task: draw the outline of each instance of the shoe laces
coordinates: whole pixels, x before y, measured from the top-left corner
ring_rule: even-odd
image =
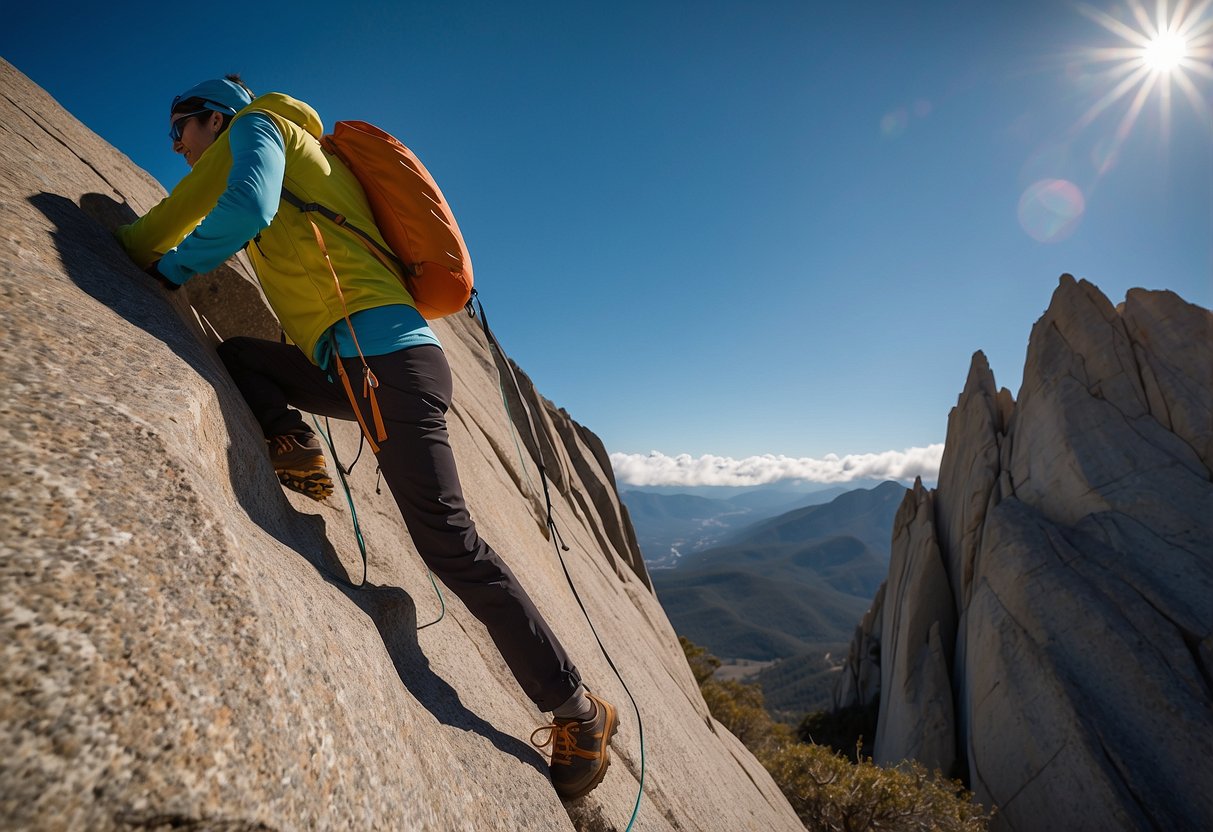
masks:
[[[293,438],[290,434],[273,437],[270,441],[273,445],[274,450],[278,453],[286,453],[290,451],[295,443]]]
[[[571,765],[575,756],[590,759],[597,759],[599,754],[593,751],[584,749],[577,745],[577,737],[582,726],[581,722],[577,720],[555,722],[542,726],[532,732],[530,743],[537,748],[544,749],[551,745],[551,761],[553,765]],[[536,735],[548,730],[547,739],[541,743],[536,741]]]

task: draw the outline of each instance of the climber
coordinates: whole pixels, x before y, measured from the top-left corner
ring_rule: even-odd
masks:
[[[306,214],[279,208],[284,180],[293,192],[341,211],[358,228],[375,229],[370,209],[358,182],[341,162],[321,149],[322,123],[309,105],[277,92],[255,98],[237,75],[199,83],[172,100],[168,135],[191,169],[166,199],[116,234],[132,260],[172,291],[196,274],[211,271],[244,246],[290,344],[237,336],[226,341],[217,350],[263,430],[274,469],[285,486],[321,500],[333,491],[318,440],[294,407],[329,417],[372,420],[367,394],[372,391],[386,431],[375,456],[416,547],[427,565],[486,627],[519,684],[541,711],[552,711],[553,721],[532,733],[531,742],[541,749],[551,745],[551,778],[558,795],[571,801],[600,784],[610,761],[608,744],[619,723],[613,705],[587,691],[578,671],[512,571],[479,535],[465,504],[445,422],[452,395],[452,377],[443,349],[400,280],[342,227],[326,227],[327,256],[341,284],[338,290]],[[361,402],[332,379],[340,362],[350,378],[367,383]]]

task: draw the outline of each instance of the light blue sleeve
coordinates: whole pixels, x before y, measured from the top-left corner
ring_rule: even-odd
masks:
[[[285,150],[282,137],[271,119],[259,113],[251,113],[232,123],[228,132],[233,161],[225,190],[210,213],[176,248],[166,252],[159,262],[159,270],[170,281],[181,285],[195,274],[207,272],[217,267],[271,223],[278,209],[285,170]]]

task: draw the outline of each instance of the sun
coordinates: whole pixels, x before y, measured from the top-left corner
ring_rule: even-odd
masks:
[[[1164,154],[1170,150],[1173,98],[1182,96],[1196,117],[1195,130],[1213,134],[1213,116],[1209,105],[1213,76],[1213,0],[1153,0],[1153,9],[1147,9],[1148,0],[1101,0],[1109,11],[1081,3],[1077,10],[1104,29],[1103,44],[1074,49],[1065,54],[1067,74],[1076,81],[1074,88],[1093,102],[1065,133],[1059,145],[1068,149],[1079,146],[1094,133],[1089,150],[1095,176],[1085,195],[1078,185],[1050,170],[1022,193],[1018,210],[1020,224],[1031,237],[1046,244],[1066,239],[1079,224],[1093,186],[1116,167],[1121,151],[1149,103],[1157,102],[1157,126]],[[1110,33],[1117,41],[1107,42]]]
[[[1109,144],[1108,157],[1113,157],[1128,136],[1149,99],[1157,98],[1163,137],[1169,137],[1173,94],[1177,89],[1202,120],[1213,124],[1208,103],[1208,90],[1199,88],[1213,80],[1213,0],[1178,0],[1172,8],[1166,0],[1155,0],[1152,12],[1139,0],[1128,0],[1117,16],[1083,4],[1078,10],[1120,40],[1119,44],[1082,49],[1078,56],[1081,63],[1102,68],[1095,76],[1101,95],[1075,125],[1075,132],[1081,131],[1120,101],[1127,99],[1129,103]]]
[[[1178,67],[1187,54],[1187,43],[1183,37],[1173,32],[1163,32],[1153,37],[1144,48],[1142,57],[1145,63],[1152,71],[1161,73],[1170,72]]]

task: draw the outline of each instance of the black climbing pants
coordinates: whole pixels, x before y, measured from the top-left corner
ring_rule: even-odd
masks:
[[[580,674],[511,570],[478,534],[464,501],[445,422],[452,395],[452,379],[446,356],[438,346],[424,345],[366,359],[379,382],[377,395],[388,438],[380,444],[377,460],[416,547],[427,566],[485,626],[523,690],[542,711],[550,711],[565,702],[578,688]],[[223,343],[217,350],[267,437],[312,431],[292,406],[323,416],[352,420],[356,417],[341,381],[313,365],[296,346],[239,336]],[[361,398],[362,363],[356,359],[342,359],[368,425],[372,424],[369,406]]]

